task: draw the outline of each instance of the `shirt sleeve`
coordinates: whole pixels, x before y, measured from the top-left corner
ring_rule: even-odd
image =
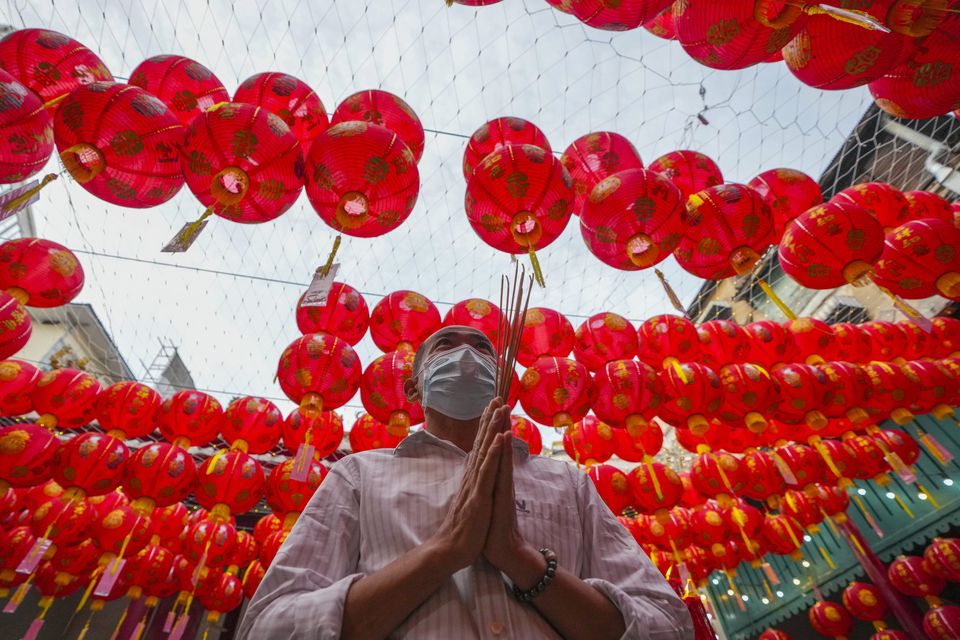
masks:
[[[655,567],[646,554],[604,503],[586,474],[574,470],[578,505],[583,535],[584,555],[580,578],[607,596],[617,607],[623,616],[626,628],[621,640],[686,640],[694,638],[693,626],[687,607]]]
[[[271,564],[245,613],[238,630],[237,640],[311,639],[335,639],[340,637],[346,596],[351,585],[363,575],[357,571],[359,555],[359,482],[353,477],[355,470],[349,456],[335,464],[304,510]]]

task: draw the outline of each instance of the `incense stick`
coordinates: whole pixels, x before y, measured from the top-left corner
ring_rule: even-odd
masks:
[[[496,391],[499,398],[506,404],[510,392],[525,319],[532,289],[533,277],[526,274],[526,269],[516,264],[513,280],[503,275],[501,282],[501,314],[498,338],[498,365],[496,379]]]

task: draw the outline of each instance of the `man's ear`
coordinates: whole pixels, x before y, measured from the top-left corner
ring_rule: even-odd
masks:
[[[405,397],[409,402],[420,402],[420,393],[417,387],[416,379],[415,377],[411,377],[404,380],[403,389]]]

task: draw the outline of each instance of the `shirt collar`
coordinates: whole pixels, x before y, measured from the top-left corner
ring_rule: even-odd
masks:
[[[394,456],[409,457],[415,457],[421,452],[432,446],[464,457],[468,454],[451,442],[438,437],[424,429],[420,429],[408,436],[398,444],[394,451]],[[529,447],[521,438],[514,437],[512,441],[515,452],[519,453],[522,459],[526,459],[529,455]]]

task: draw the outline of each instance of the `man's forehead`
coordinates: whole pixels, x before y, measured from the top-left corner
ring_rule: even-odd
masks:
[[[455,337],[463,339],[478,338],[483,341],[489,343],[490,341],[484,333],[477,329],[472,327],[461,325],[451,325],[438,330],[425,340],[422,348],[428,348],[433,345],[436,341],[443,337]]]

